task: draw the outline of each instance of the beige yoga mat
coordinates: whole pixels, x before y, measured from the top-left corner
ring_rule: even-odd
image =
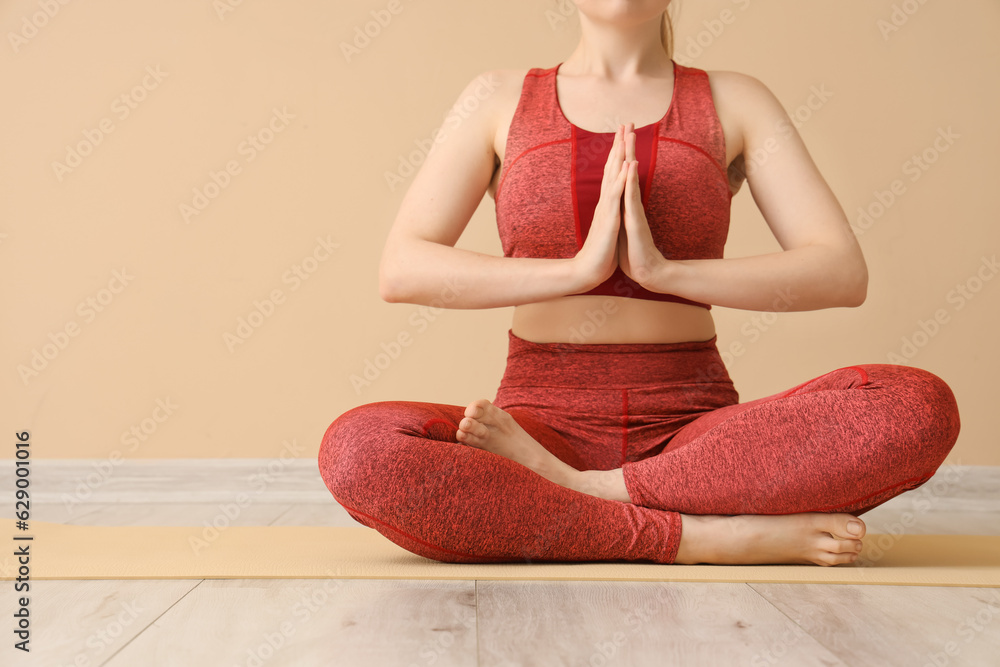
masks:
[[[80,526],[31,521],[27,531],[17,530],[13,519],[4,519],[7,546],[0,564],[3,580],[15,579],[23,566],[12,553],[27,545],[27,565],[31,579],[360,578],[387,579],[471,579],[756,582],[1000,587],[1000,536],[868,534],[860,559],[855,564],[826,567],[807,565],[667,565],[622,562],[463,564],[440,563],[408,552],[367,527],[259,526],[226,528],[213,535],[204,527],[137,526],[133,527]],[[32,540],[13,539],[32,535]]]

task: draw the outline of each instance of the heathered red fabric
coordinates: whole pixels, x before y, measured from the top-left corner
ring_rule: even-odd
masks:
[[[573,125],[564,115],[557,96],[556,77],[560,64],[548,69],[532,68],[524,77],[519,101],[507,135],[504,162],[495,198],[496,219],[505,257],[573,258],[585,242],[599,197],[603,171],[614,140],[614,132],[594,133]],[[636,129],[636,154],[643,205],[655,245],[667,259],[695,259],[722,258],[729,227],[731,194],[727,177],[725,137],[713,101],[706,71],[674,64],[674,92],[668,110],[658,122]],[[602,284],[584,293],[686,303],[710,309],[711,305],[647,290],[629,278],[620,268]]]
[[[786,514],[802,512],[847,512],[857,516],[931,478],[955,443],[961,426],[953,392],[938,376],[919,368],[871,363],[837,369],[782,392],[741,404],[712,337],[709,341],[662,344],[585,344],[529,342],[509,332],[507,365],[494,401],[547,449],[577,470],[622,468],[631,503],[605,500],[566,489],[503,457],[459,443],[454,436],[466,406],[388,400],[355,407],[337,418],[327,429],[319,453],[319,471],[329,490],[353,517],[413,553],[448,562],[629,560],[674,563],[682,532],[680,514]]]

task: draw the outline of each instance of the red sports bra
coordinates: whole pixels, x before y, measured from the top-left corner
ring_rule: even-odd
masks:
[[[527,72],[506,141],[505,158],[495,198],[496,219],[505,257],[570,258],[576,255],[586,238],[600,194],[603,172],[614,138],[614,132],[594,133],[572,125],[561,111],[556,88],[557,65],[548,69],[532,68]],[[636,153],[643,206],[655,245],[667,259],[721,258],[728,233],[731,197],[725,165],[725,138],[710,92],[706,71],[674,64],[674,86],[670,106],[661,120],[636,130]],[[708,305],[673,295],[649,291],[632,280],[618,267],[612,276],[596,288],[583,293],[686,303],[710,309]]]

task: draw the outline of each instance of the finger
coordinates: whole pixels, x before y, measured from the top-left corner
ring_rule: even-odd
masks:
[[[634,179],[632,173],[632,162],[626,162],[626,181],[624,187],[624,227],[627,229],[633,226],[634,211],[635,207],[634,194]]]
[[[625,192],[627,180],[627,168],[624,162],[619,171],[618,177],[616,179],[613,183],[608,194],[609,200],[617,201],[617,205],[620,211],[624,205],[623,200],[623,193]]]
[[[641,201],[641,191],[639,187],[637,162],[633,161],[628,164],[628,176],[625,188],[624,196],[625,204],[625,213],[624,218],[626,227],[634,233],[641,233],[642,226],[640,222],[639,210],[644,210]]]
[[[607,182],[602,185],[601,195],[600,200],[610,206],[612,201],[618,201],[620,209],[622,196],[624,191],[625,181],[627,177],[627,169],[624,162],[617,168],[617,172],[613,179],[615,180],[610,180],[611,176]]]
[[[627,136],[625,126],[619,125],[615,134],[615,138],[609,156],[609,161],[613,168],[619,165],[623,158]]]
[[[621,167],[620,158],[616,159],[616,155],[620,152],[619,148],[623,142],[623,136],[622,127],[620,124],[615,133],[613,142],[604,170],[604,177],[602,183],[602,189],[618,173],[617,170]]]
[[[614,135],[619,139],[611,148],[611,152],[608,156],[608,161],[615,167],[619,166],[625,158],[625,147],[628,142],[628,131],[624,125],[618,125],[618,132]]]
[[[626,134],[627,139],[625,160],[630,161],[635,159],[635,144],[636,136],[634,130],[634,123],[630,122],[627,127]]]
[[[620,124],[615,132],[608,160],[606,161],[605,170],[608,174],[617,164],[612,158],[615,152],[615,151],[623,140],[622,126]]]
[[[625,196],[626,210],[630,212],[636,203],[637,179],[637,170],[635,167],[636,163],[635,160],[626,162],[626,178],[624,194]]]

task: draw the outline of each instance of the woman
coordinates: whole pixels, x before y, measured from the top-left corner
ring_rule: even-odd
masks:
[[[952,391],[927,370],[875,363],[837,369],[777,394],[741,404],[717,349],[711,305],[759,311],[856,307],[866,299],[867,265],[841,208],[774,95],[753,76],[683,67],[671,61],[668,0],[622,3],[605,0],[577,0],[582,40],[566,61],[552,68],[493,72],[497,90],[459,124],[446,126],[411,186],[386,243],[380,270],[380,293],[386,301],[430,304],[447,292],[454,308],[514,307],[507,364],[495,400],[478,399],[465,406],[389,400],[353,408],[332,422],[320,447],[319,469],[330,491],[354,518],[414,553],[449,562],[625,560],[677,563],[838,565],[856,560],[866,528],[858,515],[931,478],[957,440],[960,419]],[[744,179],[783,251],[754,257],[722,259],[732,197]],[[493,257],[453,247],[487,189],[494,196],[504,257]],[[636,122],[606,122],[623,114]]]

